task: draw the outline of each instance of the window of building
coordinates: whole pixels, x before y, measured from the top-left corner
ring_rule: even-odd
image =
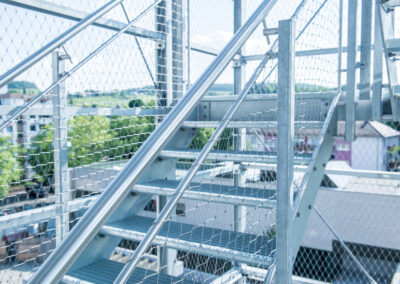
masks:
[[[176,207],[176,215],[179,216],[185,216],[185,204],[183,203],[178,203]]]
[[[12,131],[13,133],[13,127],[12,126],[8,126],[7,129],[7,131],[11,133]]]
[[[36,124],[35,126],[34,124],[30,126],[30,130],[32,131],[36,131]]]
[[[345,152],[350,151],[350,145],[345,143],[340,143],[342,144],[337,144],[336,147],[337,151],[343,151]]]

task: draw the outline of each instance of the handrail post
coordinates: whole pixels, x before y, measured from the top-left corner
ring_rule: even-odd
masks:
[[[54,88],[52,97],[53,103],[53,130],[54,160],[54,182],[56,199],[55,204],[57,208],[56,223],[56,245],[58,245],[65,237],[69,229],[69,214],[68,210],[69,192],[69,178],[68,167],[67,144],[67,97],[65,85],[65,81]],[[52,63],[53,81],[56,82],[63,74],[65,70],[64,65],[65,55],[58,51],[54,51],[52,54]]]
[[[291,248],[292,242],[292,227],[293,193],[292,185],[293,175],[293,163],[294,151],[293,147],[294,133],[294,86],[295,82],[294,77],[294,66],[295,42],[294,38],[295,30],[295,24],[294,20],[285,20],[279,22],[279,38],[278,61],[278,136],[277,171],[277,194],[276,229],[277,233],[276,242],[276,283],[288,284],[292,282],[292,265],[293,261]]]

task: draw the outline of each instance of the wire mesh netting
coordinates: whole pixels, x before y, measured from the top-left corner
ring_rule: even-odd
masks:
[[[153,0],[126,1],[110,10],[94,25],[89,26],[11,81],[0,92],[0,123],[6,122],[10,115],[42,94],[40,98],[0,131],[0,283],[23,283],[46,259],[123,168],[190,86],[198,78],[233,35],[233,2],[228,0],[215,1],[183,0],[159,1],[154,8],[147,10]],[[246,99],[220,137],[188,188],[146,253],[142,257],[134,273],[135,282],[180,283],[223,283],[242,279],[248,283],[263,283],[276,254],[276,205],[278,129],[278,77],[277,58],[270,58],[263,70],[251,87]],[[102,228],[95,242],[102,252],[95,251],[91,263],[84,259],[69,272],[67,276],[97,283],[111,282],[132,255],[150,227],[217,127],[224,114],[235,101],[233,75],[244,70],[242,86],[249,79],[267,50],[277,51],[277,34],[264,35],[269,29],[278,27],[279,21],[291,17],[296,20],[296,39],[295,84],[294,179],[295,197],[300,195],[304,175],[321,141],[319,136],[331,103],[339,89],[346,90],[337,81],[345,78],[338,60],[340,1],[333,0],[297,1],[278,1],[244,46],[241,60],[236,56],[220,76],[198,108],[162,152],[150,171],[132,190],[132,208]],[[398,192],[399,145],[400,129],[397,121],[357,121],[356,126],[357,141],[349,142],[344,139],[345,124],[340,120],[331,157],[300,248],[294,263],[293,274],[297,277],[337,283],[366,283],[370,274],[378,283],[390,283],[399,263]],[[65,11],[52,13],[0,3],[0,74],[4,73],[63,32],[75,25],[76,21],[104,5],[107,1],[53,1],[51,7]],[[262,1],[244,1],[245,21]],[[131,27],[114,39],[117,32],[130,22]],[[348,36],[345,23],[342,37]],[[344,16],[348,10],[344,0]],[[49,90],[53,83],[62,80]]]

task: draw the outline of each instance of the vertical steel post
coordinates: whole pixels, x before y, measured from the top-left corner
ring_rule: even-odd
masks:
[[[339,0],[339,14],[338,33],[338,74],[337,81],[338,87],[338,92],[341,92],[342,86],[342,59],[343,53],[342,55],[343,47],[343,0]]]
[[[362,0],[362,8],[361,31],[361,36],[360,59],[360,91],[359,100],[369,100],[371,91],[371,53],[372,45],[371,47],[372,27],[372,0]]]
[[[68,160],[67,151],[67,97],[65,83],[62,83],[53,89],[53,125],[54,129],[53,134],[54,156],[54,180],[57,211],[56,220],[56,244],[58,245],[64,238],[69,229],[69,211],[68,213],[69,189]],[[57,81],[62,76],[64,71],[64,55],[57,51],[52,52],[52,64],[53,82]]]
[[[245,80],[245,70],[244,66],[241,61],[234,63],[234,95],[240,94],[244,84]],[[247,211],[245,206],[238,206],[234,205],[234,230],[240,232],[244,232],[246,229],[246,217]],[[234,0],[234,31],[235,33],[240,29],[245,13],[244,1],[240,0]],[[238,129],[234,129],[234,150],[241,151],[245,150],[246,141],[246,129],[242,128]],[[244,186],[246,181],[246,172],[239,167],[238,172],[234,174],[234,186]],[[244,52],[244,47],[239,52],[240,58]]]
[[[392,59],[392,55],[387,51],[386,46],[386,41],[394,38],[394,31],[395,25],[394,16],[394,12],[390,10],[386,11],[381,5],[377,5],[376,8],[379,12],[376,15],[380,22],[379,28],[380,26],[381,39],[383,47],[386,71],[387,75],[389,91],[391,98],[391,103],[392,115],[394,120],[400,120],[399,99],[394,94],[394,88],[397,84],[398,79],[397,72],[396,61]]]
[[[183,0],[166,0],[165,3],[165,18],[164,18],[167,34],[165,46],[165,57],[164,61],[167,65],[166,69],[166,73],[163,79],[165,80],[164,85],[166,88],[166,106],[170,106],[174,104],[183,96],[184,88],[184,57],[183,34],[184,30],[183,25]],[[177,256],[177,250],[166,248],[158,248],[158,262],[160,271],[169,275],[174,275],[174,266]],[[169,199],[164,196],[158,196],[157,213],[159,214]],[[174,218],[173,214],[170,218]]]
[[[356,71],[357,67],[356,63],[357,49],[357,12],[358,0],[348,0],[348,20],[347,61],[347,72],[346,95],[346,116],[345,137],[347,141],[355,141],[355,117],[356,83]]]
[[[288,284],[292,282],[292,262],[293,264],[291,244],[292,236],[292,222],[293,198],[292,179],[293,181],[293,163],[294,151],[293,147],[294,135],[294,101],[295,71],[294,67],[295,61],[295,22],[292,20],[279,21],[279,39],[278,62],[278,140],[277,183],[277,201],[276,224],[277,228],[276,251],[276,283]]]
[[[167,106],[167,61],[166,46],[166,42],[163,43],[159,42],[156,48],[156,69],[155,80],[157,85],[156,94],[156,107],[162,108]],[[166,1],[161,1],[156,7],[156,12],[155,10],[156,18],[156,31],[165,35],[167,31],[166,8]]]
[[[375,5],[374,34],[374,44],[373,73],[372,96],[372,119],[377,121],[381,120],[382,114],[382,80],[383,62],[384,50],[381,30],[381,25],[380,16],[377,14],[380,13],[380,6],[377,0]]]
[[[161,44],[160,42],[156,48],[156,72],[155,77],[157,87],[155,91],[156,93],[156,108],[165,108],[168,104],[167,96],[168,91],[167,82],[167,74],[168,70],[167,65],[167,47],[168,41],[166,41]],[[161,1],[156,7],[156,25],[156,31],[166,35],[167,31],[167,1]],[[161,272],[163,264],[163,248],[157,246],[157,270]],[[157,216],[161,211],[163,206],[166,202],[166,197],[157,196]]]
[[[171,29],[170,31],[172,38],[171,48],[172,52],[172,95],[174,101],[182,97],[184,90],[184,44],[183,40],[184,36],[183,0],[172,0],[171,3]]]
[[[187,56],[186,60],[187,72],[187,89],[191,88],[190,87],[191,81],[191,42],[190,36],[191,38],[191,34],[190,23],[191,25],[190,16],[190,0],[187,0],[186,13],[186,19],[187,45]]]

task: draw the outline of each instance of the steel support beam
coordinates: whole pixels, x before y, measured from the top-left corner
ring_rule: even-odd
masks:
[[[276,273],[275,277],[276,283],[280,283],[287,284],[292,283],[292,265],[293,261],[292,256],[291,242],[292,236],[292,225],[293,191],[292,187],[294,150],[293,146],[294,136],[294,88],[295,82],[294,78],[295,74],[294,64],[295,38],[295,22],[292,20],[279,21],[278,78],[278,141],[277,182],[277,196],[276,229],[277,233],[276,242]]]
[[[358,0],[348,0],[348,37],[347,44],[348,42],[347,61],[347,70],[346,93],[346,118],[345,133],[345,137],[347,141],[355,141],[355,123],[356,119],[355,115],[356,95],[356,71],[357,67],[356,63],[357,51],[357,14]]]
[[[359,86],[360,90],[359,100],[370,100],[371,84],[371,51],[372,47],[371,42],[372,38],[372,14],[373,0],[362,0],[362,7],[361,30],[361,42],[360,65],[360,82]]]
[[[296,57],[301,57],[316,56],[327,55],[336,54],[340,51],[339,50],[338,48],[321,48],[317,49],[313,49],[296,51],[295,54]],[[257,60],[261,60],[263,55],[261,54],[255,54],[253,55],[246,55],[241,57],[241,58],[244,62]],[[347,47],[342,47],[342,52],[347,52]],[[361,46],[358,46],[357,49],[359,51],[361,50]],[[373,49],[373,46],[370,47]]]
[[[316,155],[313,159],[312,165],[309,165],[305,174],[301,188],[301,191],[296,198],[295,205],[295,209],[293,213],[293,228],[292,251],[292,257],[296,256],[301,244],[309,217],[319,189],[323,175],[325,171],[326,164],[332,152],[333,145],[335,140],[334,136],[336,132],[337,123],[336,112],[333,112],[325,133],[325,135],[322,131],[319,143],[320,147],[317,151]]]
[[[375,6],[374,29],[374,46],[373,69],[372,97],[372,120],[380,120],[382,116],[382,80],[383,62],[384,48],[383,43],[381,23],[379,14],[381,9],[377,0]]]
[[[234,231],[243,232],[246,230],[246,220],[247,210],[245,206],[235,205],[234,208]],[[234,66],[234,79],[233,90],[234,95],[239,95],[242,91],[245,80],[245,66],[240,63]],[[240,28],[242,24],[242,21],[245,17],[245,6],[243,0],[234,0],[234,9],[233,11],[234,15],[233,30],[235,34]],[[234,129],[234,149],[237,151],[241,151],[245,150],[246,142],[246,129],[242,128]],[[246,171],[239,166],[238,165],[238,170],[233,174],[234,182],[234,186],[244,186],[246,179]],[[243,47],[238,53],[239,57],[245,52]],[[239,263],[235,264],[239,266]],[[241,163],[236,163],[239,165]]]
[[[394,38],[394,11],[385,11],[380,4],[375,7],[378,11],[376,14],[380,22],[380,28],[382,43],[384,51],[384,55],[387,75],[388,81],[389,91],[391,95],[391,106],[394,120],[400,120],[399,97],[394,94],[394,88],[397,84],[398,80],[397,75],[397,68],[395,60],[393,60],[393,54],[390,53],[387,48],[387,41]]]
[[[64,83],[58,85],[53,91],[53,119],[54,133],[53,137],[54,153],[54,180],[56,201],[55,203],[58,213],[56,216],[56,241],[57,245],[63,240],[69,230],[69,215],[68,206],[70,190],[69,189],[68,159],[67,150],[67,123],[68,117],[66,112],[67,102],[67,95],[64,81]],[[52,62],[53,82],[57,81],[62,75],[65,70],[64,65],[65,55],[55,50],[52,54]]]
[[[156,46],[156,91],[157,109],[163,109],[169,106],[173,103],[173,67],[174,61],[172,47],[173,49],[173,25],[177,26],[172,17],[173,13],[173,0],[164,0],[159,3],[156,8],[156,31],[165,35],[166,35],[166,39],[163,45]],[[158,271],[168,274],[170,270],[171,259],[173,261],[175,255],[174,251],[166,247],[158,246],[157,249],[157,267]],[[161,212],[168,199],[166,196],[157,196],[157,215]]]

